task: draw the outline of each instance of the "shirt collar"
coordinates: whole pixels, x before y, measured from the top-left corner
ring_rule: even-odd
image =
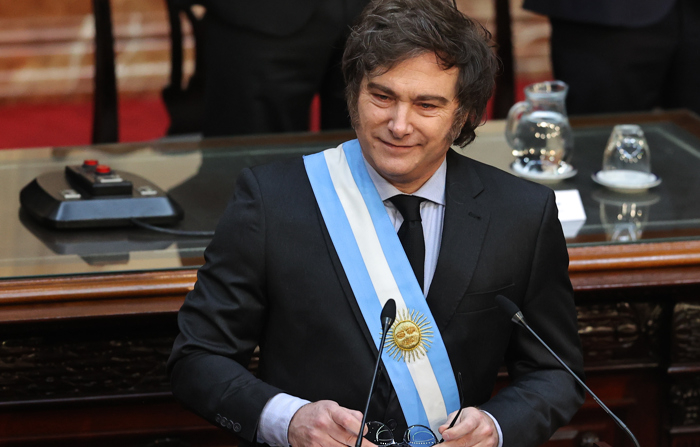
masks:
[[[441,165],[431,177],[415,192],[412,195],[418,196],[444,206],[445,204],[446,165],[446,156]],[[376,171],[367,161],[363,155],[363,160],[367,169],[371,179],[375,186],[383,202],[394,196],[404,194],[380,175]]]

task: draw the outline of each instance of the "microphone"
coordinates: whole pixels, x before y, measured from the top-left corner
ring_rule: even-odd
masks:
[[[534,331],[526,322],[522,313],[515,303],[502,295],[497,295],[494,300],[504,313],[511,317],[511,321],[527,329],[549,352],[565,369],[593,398],[599,405],[633,441],[636,447],[640,447],[636,438],[628,428],[596,395],[563,361]]]
[[[380,316],[380,320],[382,324],[383,333],[387,331],[389,327],[393,324],[396,314],[396,304],[393,299],[389,299],[385,304],[383,308]]]
[[[380,320],[382,324],[382,335],[377,358],[365,408],[362,419],[360,430],[357,437],[355,447],[360,447],[362,440],[367,415],[376,380],[378,374],[378,370],[388,330],[395,320],[396,312],[396,304],[393,299],[389,299],[385,304],[380,315]]]

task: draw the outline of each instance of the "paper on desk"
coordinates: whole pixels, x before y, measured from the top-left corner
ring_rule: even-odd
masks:
[[[558,210],[558,216],[562,226],[565,238],[575,238],[587,219],[580,195],[578,190],[574,189],[572,190],[561,190],[555,191],[556,203]]]

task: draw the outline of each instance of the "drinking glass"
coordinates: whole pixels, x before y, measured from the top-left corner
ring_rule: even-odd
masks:
[[[609,138],[603,157],[602,170],[607,171],[617,170],[648,174],[651,173],[650,153],[649,146],[643,131],[640,126],[631,124],[623,124],[615,126]]]

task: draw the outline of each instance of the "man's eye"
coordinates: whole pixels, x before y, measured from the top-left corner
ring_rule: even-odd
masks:
[[[437,106],[433,104],[427,103],[420,103],[419,106],[421,109],[428,110],[434,110]]]
[[[374,97],[379,100],[382,101],[387,101],[390,99],[387,95],[379,94],[374,94]]]

